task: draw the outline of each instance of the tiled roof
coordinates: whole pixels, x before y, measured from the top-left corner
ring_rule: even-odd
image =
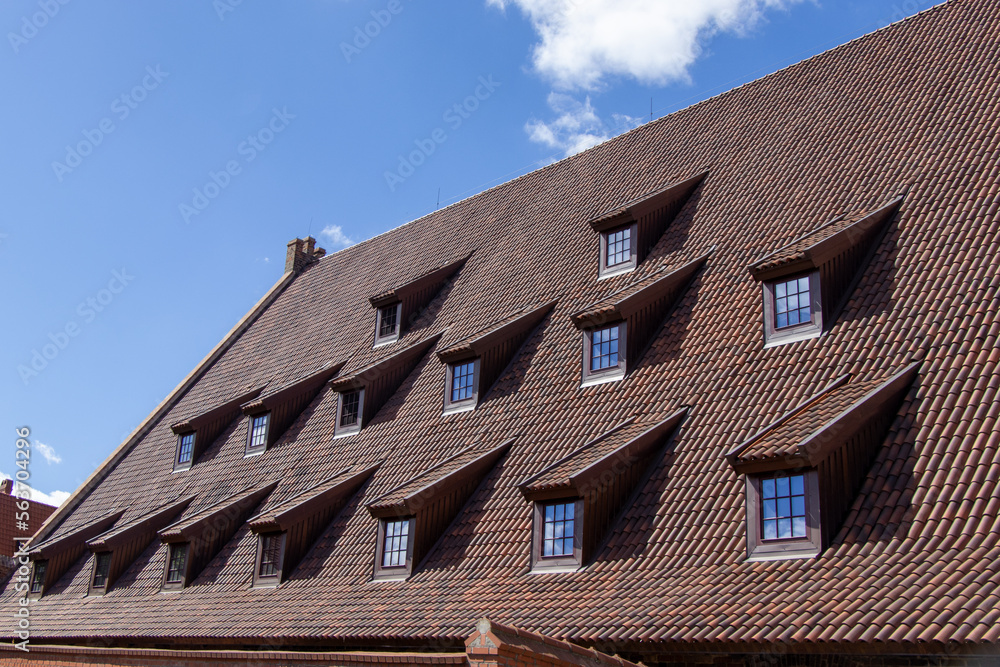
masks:
[[[438,351],[438,356],[441,360],[446,362],[480,354],[491,346],[495,341],[510,337],[534,326],[557,305],[554,301],[535,307],[525,307],[478,332],[452,344]]]
[[[163,541],[178,541],[191,539],[192,535],[200,534],[207,527],[211,525],[215,517],[238,511],[244,507],[255,506],[265,494],[273,490],[275,482],[262,487],[247,489],[195,514],[186,517],[167,526],[158,532]]]
[[[591,219],[589,223],[593,229],[600,230],[634,220],[641,216],[645,211],[668,205],[683,198],[703,180],[708,172],[704,170],[691,177],[675,181],[664,187],[600,214]]]
[[[89,560],[79,558],[31,609],[32,641],[70,642],[96,637],[145,647],[171,637],[201,645],[251,643],[262,636],[291,645],[430,646],[467,637],[469,619],[487,613],[500,623],[578,643],[665,655],[694,646],[709,652],[777,646],[794,651],[932,652],[971,647],[993,652],[1000,643],[1000,275],[1000,132],[1000,3],[984,0],[953,1],[704,102],[311,264],[276,292],[272,301],[96,478],[49,522],[56,540],[118,507],[130,522],[183,491],[197,496],[185,513],[192,515],[249,486],[281,480],[259,511],[266,511],[350,466],[385,462],[332,522],[282,586],[264,590],[250,588],[257,539],[245,524],[184,591],[160,595],[166,548],[152,544],[104,597],[86,599]],[[429,302],[397,344],[401,349],[442,331],[442,348],[464,339],[526,304],[559,301],[546,323],[531,335],[476,410],[443,416],[444,364],[426,354],[359,434],[333,439],[337,395],[322,391],[264,454],[244,458],[248,420],[234,420],[187,471],[172,473],[176,439],[169,426],[266,379],[279,387],[332,359],[350,359],[349,373],[377,361],[370,296],[418,277],[445,258],[461,257],[478,248],[454,280]],[[835,536],[815,559],[746,562],[744,480],[723,456],[845,373],[857,384],[876,380],[907,364],[919,349],[927,354]],[[649,420],[680,405],[691,406],[667,456],[658,461],[594,558],[577,572],[529,574],[532,509],[516,486],[630,416]],[[905,199],[836,318],[818,338],[764,348],[761,288],[745,268],[841,213],[888,201],[909,185]],[[523,437],[485,479],[406,582],[371,582],[377,528],[366,504],[476,443],[502,443],[514,435]],[[568,318],[612,291],[716,248],[622,381],[580,387],[581,334]],[[586,224],[594,212],[611,209],[706,167],[711,171],[634,273],[599,281],[596,233]],[[7,584],[0,603],[11,609],[17,593]]]
[[[897,197],[888,203],[872,209],[866,209],[838,217],[753,264],[750,269],[752,274],[759,279],[778,269],[792,268],[801,265],[816,267],[832,255],[835,247],[851,244],[869,236],[871,231],[881,228],[902,203],[902,197]]]

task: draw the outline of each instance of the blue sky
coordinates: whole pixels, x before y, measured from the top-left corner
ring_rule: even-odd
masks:
[[[5,325],[1,334],[0,471],[10,477],[15,468],[15,428],[30,427],[34,449],[30,485],[58,500],[88,476],[282,274],[286,242],[311,232],[329,252],[363,240],[647,122],[670,113],[932,6],[934,0],[472,0],[432,3],[415,0],[332,0],[286,1],[218,0],[84,3],[80,0],[8,0],[0,6],[0,75],[4,84],[0,120],[4,212],[0,220],[0,281]]]

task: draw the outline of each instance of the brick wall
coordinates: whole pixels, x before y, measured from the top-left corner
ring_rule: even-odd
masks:
[[[18,509],[17,504],[23,501],[11,495],[12,480],[3,480],[0,484],[0,556],[13,557],[18,543],[14,542],[14,537],[30,537],[39,529],[44,521],[55,511],[56,507],[33,501],[28,501],[28,525],[26,530],[19,528],[17,524],[17,515],[23,511]]]

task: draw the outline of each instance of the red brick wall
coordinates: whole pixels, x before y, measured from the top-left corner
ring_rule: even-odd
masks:
[[[30,537],[39,529],[44,521],[54,512],[56,508],[48,505],[33,501],[28,501],[28,526],[26,531],[17,527],[17,514],[25,511],[18,509],[17,504],[24,501],[3,492],[8,485],[3,485],[0,489],[0,555],[10,557],[14,555],[17,543],[14,541],[14,537]]]

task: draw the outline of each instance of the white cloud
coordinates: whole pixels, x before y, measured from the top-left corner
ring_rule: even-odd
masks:
[[[686,80],[688,67],[700,56],[706,39],[719,32],[743,34],[759,21],[765,9],[782,7],[802,0],[487,0],[488,4],[502,8],[514,4],[528,17],[541,41],[534,47],[533,62],[535,69],[562,89],[597,89],[608,76],[630,77],[644,84],[662,85],[672,81]]]
[[[15,482],[12,493],[23,496],[31,500],[58,507],[72,494],[64,491],[53,491],[50,495],[19,482]],[[10,476],[0,471],[0,479],[11,479]]]
[[[58,464],[62,461],[61,457],[57,455],[54,449],[50,446],[39,441],[35,441],[35,448],[42,456],[48,464]]]
[[[340,225],[329,225],[320,232],[320,235],[328,240],[332,244],[340,248],[345,248],[349,246],[354,245],[354,241],[344,234],[344,233]]]
[[[642,120],[622,114],[612,114],[613,126],[609,128],[598,116],[588,96],[583,103],[568,95],[554,92],[549,94],[547,102],[550,108],[557,114],[557,118],[550,122],[532,119],[526,124],[525,129],[531,140],[562,152],[567,156],[583,151],[614,136],[637,126]]]

